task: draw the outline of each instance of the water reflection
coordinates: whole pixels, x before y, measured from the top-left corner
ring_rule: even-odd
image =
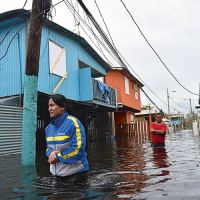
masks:
[[[121,181],[117,183],[117,187],[121,189],[120,190],[114,194],[119,198],[120,197],[127,198],[133,194],[136,193],[140,192],[145,186],[146,182],[149,178],[144,172],[146,165],[145,156],[144,158],[145,152],[143,148],[143,144],[138,142],[136,138],[132,138],[131,140],[125,140],[122,138],[118,138],[116,142],[116,148],[115,153],[116,163],[113,167],[114,172],[115,171],[119,171],[124,170],[120,177],[121,177]]]
[[[153,162],[155,166],[155,167],[160,168],[165,168],[169,166],[167,159],[168,157],[167,152],[165,147],[153,147],[152,149],[153,153],[152,154]]]
[[[34,187],[37,188],[37,192],[39,193],[39,196],[48,197],[48,199],[52,200],[57,199],[55,200],[70,199],[79,199],[85,197],[85,193],[87,186],[86,187],[87,181],[87,174],[83,174],[85,175],[82,175],[64,178],[60,177],[48,176],[50,177],[39,177],[34,180]]]
[[[65,178],[53,177],[49,172],[49,166],[44,156],[38,157],[36,166],[28,167],[20,167],[20,156],[12,156],[0,157],[0,200],[12,199],[16,200],[25,199],[59,200],[70,199],[144,199],[152,200],[159,199],[195,199],[195,197],[200,197],[199,185],[200,173],[200,155],[199,138],[194,138],[190,132],[184,132],[173,135],[168,135],[165,148],[152,148],[149,143],[139,142],[134,137],[122,138],[118,138],[114,141],[110,140],[97,142],[93,142],[88,145],[88,156],[90,164],[90,170],[87,174]]]
[[[163,183],[164,183],[171,179],[169,175],[170,175],[170,171],[168,170],[169,165],[167,152],[165,147],[153,147],[152,150],[152,161],[154,165],[154,167],[160,170],[159,172],[155,174],[151,174],[151,177],[157,176],[161,176],[161,178],[160,180],[155,182],[154,184]],[[167,169],[165,169],[166,167]],[[168,177],[165,177],[166,176]]]

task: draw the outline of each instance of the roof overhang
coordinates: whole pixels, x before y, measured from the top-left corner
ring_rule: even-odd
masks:
[[[140,110],[133,108],[131,108],[122,104],[118,103],[117,106],[117,111],[121,111],[119,112],[124,111],[138,113],[140,112]]]
[[[119,71],[124,75],[130,79],[135,81],[138,85],[139,87],[143,87],[144,86],[138,79],[133,76],[133,75],[127,68],[123,67],[113,67],[109,70],[112,71]]]

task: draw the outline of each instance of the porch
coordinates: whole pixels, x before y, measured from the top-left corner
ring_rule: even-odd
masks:
[[[92,103],[116,109],[117,107],[117,95],[116,90],[112,88],[107,86],[105,83],[101,83],[100,81],[93,79],[93,98]]]

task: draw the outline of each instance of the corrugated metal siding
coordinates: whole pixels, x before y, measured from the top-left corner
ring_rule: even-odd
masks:
[[[41,40],[40,63],[38,81],[38,91],[49,94],[52,94],[53,90],[61,79],[61,77],[53,74],[51,75],[49,71],[49,60],[48,41],[49,39],[61,46],[65,48],[66,52],[66,70],[68,74],[67,78],[63,81],[57,92],[65,95],[69,99],[78,101],[80,100],[79,89],[79,61],[80,61],[90,66],[103,75],[106,71],[84,48],[80,46],[80,44],[69,37],[66,37],[65,35],[58,32],[54,30],[52,30],[48,27],[43,27],[42,37]]]
[[[4,58],[0,60],[0,97],[10,96],[20,94],[22,91],[23,80],[23,76],[22,74],[24,71],[25,58],[24,60],[25,55],[22,56],[21,52],[22,53],[24,54],[25,50],[24,45],[24,40],[25,42],[24,36],[25,28],[22,29],[15,37],[14,36],[16,32],[23,26],[23,23],[17,23],[12,29],[9,33],[0,47],[0,57],[2,57],[6,54]],[[8,26],[0,27],[0,38],[1,40],[6,33],[7,33],[10,28],[10,23]],[[12,42],[9,47],[8,46],[11,41],[12,40],[12,41]],[[6,53],[7,49],[8,48],[8,52]],[[11,39],[14,37],[14,39],[13,40]]]
[[[68,75],[59,88],[57,93],[61,93],[65,95],[68,99],[80,101],[79,88],[79,61],[86,64],[92,68],[100,74],[105,75],[106,69],[91,54],[77,41],[65,34],[53,29],[49,27],[44,26],[43,28],[41,41],[40,62],[39,72],[38,79],[38,91],[48,94],[51,94],[61,78],[61,77],[49,73],[49,58],[48,43],[49,39],[58,44],[64,47],[66,51],[66,60],[67,64],[66,68]],[[6,56],[0,61],[0,97],[4,97],[8,96],[17,95],[23,93],[24,83],[25,66],[26,48],[26,39],[27,35],[26,29],[26,25],[14,38],[11,44],[8,49]],[[16,18],[8,24],[4,23],[4,27],[0,23],[0,39],[2,39],[9,29],[12,22],[16,24],[9,33],[0,47],[0,58],[4,55],[11,40],[16,32],[24,25],[25,21],[20,21],[16,23]]]
[[[83,101],[91,101],[93,97],[92,90],[93,82],[92,84],[91,72],[91,68],[81,68],[83,69],[79,69],[79,80],[80,78],[79,82],[80,86],[79,85],[80,89],[80,100]]]
[[[23,108],[10,106],[0,105],[0,155],[16,154],[21,152],[22,144],[22,127],[23,115],[23,110],[21,109]]]
[[[79,92],[78,71],[79,68],[78,63],[78,58],[77,47],[76,47],[74,42],[69,38],[64,37],[63,35],[58,33],[55,31],[50,31],[49,28],[45,27],[43,29],[41,41],[40,62],[39,72],[38,79],[38,91],[49,94],[52,94],[53,91],[56,86],[61,79],[61,77],[53,74],[50,74],[49,69],[49,52],[48,41],[49,39],[59,45],[65,48],[66,52],[66,70],[68,74],[67,78],[63,81],[57,92],[57,93],[61,93],[65,95],[68,99],[77,100],[79,100]]]

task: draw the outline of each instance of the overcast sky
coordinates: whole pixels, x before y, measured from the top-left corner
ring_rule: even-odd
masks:
[[[200,64],[200,11],[199,13],[200,4],[200,0],[123,0],[148,40],[168,67],[182,84],[194,93],[198,93],[199,88]],[[189,98],[191,98],[193,110],[198,101],[198,97],[187,92],[181,87],[167,71],[147,44],[144,39],[119,0],[96,0],[100,8],[111,34],[117,48],[136,72],[149,87],[167,104],[167,87],[171,98],[170,105],[180,111],[185,113],[189,112]],[[72,31],[77,32],[77,27],[73,17],[64,3],[62,3],[56,6],[56,12],[53,10],[53,21]],[[26,0],[5,0],[0,9],[0,13],[10,10],[21,8]],[[82,0],[102,27],[105,29],[95,4],[94,0]],[[167,106],[151,93],[147,87],[143,88],[155,103],[167,113]],[[80,35],[84,37],[93,47],[93,45],[80,28]],[[25,9],[31,9],[32,0],[28,0]],[[150,102],[142,94],[142,103],[146,104]],[[79,13],[83,16],[82,10],[79,6]],[[52,0],[53,4],[57,3],[60,0]],[[73,4],[76,5],[76,0],[72,0]],[[172,107],[170,112],[175,112]]]

